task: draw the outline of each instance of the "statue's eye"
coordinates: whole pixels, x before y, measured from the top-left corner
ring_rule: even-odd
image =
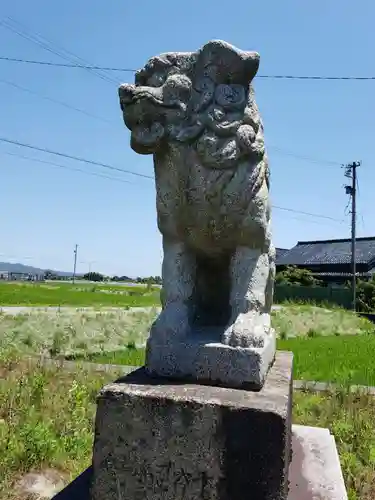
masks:
[[[224,107],[242,107],[245,103],[245,90],[241,85],[235,84],[229,85],[221,84],[216,87],[215,95],[215,99],[218,104]]]
[[[153,87],[159,87],[163,85],[166,79],[166,75],[161,73],[155,73],[150,77],[149,77],[147,81],[147,85]]]

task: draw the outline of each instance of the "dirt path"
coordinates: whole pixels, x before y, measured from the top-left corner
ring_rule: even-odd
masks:
[[[120,307],[102,307],[104,308],[86,307],[64,306],[63,307],[53,306],[0,306],[0,313],[11,315],[26,314],[34,312],[39,312],[54,313],[63,312],[82,311],[108,313],[117,311],[132,312],[148,312],[154,309],[159,310],[162,308],[156,306],[150,307],[131,307],[128,309]]]
[[[87,307],[63,306],[62,307],[54,306],[0,306],[0,313],[11,315],[26,314],[34,312],[40,312],[53,313],[62,312],[83,311],[87,311],[91,312],[95,311],[103,313],[104,312],[113,312],[117,311],[132,312],[148,312],[154,309],[160,312],[161,308],[160,306],[143,307],[131,307],[128,309],[120,307],[101,307],[103,308]],[[275,305],[271,308],[274,310],[280,310],[284,306]]]

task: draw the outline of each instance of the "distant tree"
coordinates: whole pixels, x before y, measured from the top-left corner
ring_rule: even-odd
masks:
[[[120,277],[120,281],[125,282],[131,282],[135,281],[131,278],[125,275]]]
[[[58,276],[54,272],[50,270],[46,270],[44,273],[44,279],[47,280],[53,280],[58,278]]]
[[[148,284],[156,284],[161,285],[162,281],[161,277],[159,276],[151,276],[147,277],[137,277],[135,281],[137,283],[150,285]]]
[[[316,279],[310,271],[306,269],[297,268],[296,266],[287,266],[284,270],[277,273],[275,280],[276,284],[292,285],[307,286],[318,286],[322,284],[321,280]]]
[[[95,272],[90,272],[83,275],[83,279],[89,281],[99,282],[104,281],[104,277],[102,274]]]
[[[357,310],[361,312],[375,312],[375,281],[374,277],[369,280],[357,280],[357,300],[356,302]]]
[[[109,279],[112,281],[123,282],[133,282],[134,280],[126,275],[120,276],[119,276],[116,275]]]

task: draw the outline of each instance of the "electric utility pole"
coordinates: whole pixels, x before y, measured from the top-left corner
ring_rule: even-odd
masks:
[[[75,282],[76,273],[77,257],[78,246],[76,243],[74,251],[74,260],[73,277],[73,285]]]
[[[353,181],[350,185],[345,186],[346,194],[350,194],[351,198],[351,256],[352,278],[352,306],[354,311],[356,311],[356,214],[356,205],[357,183],[357,169],[361,163],[359,162],[354,162],[350,164],[346,165],[345,176]]]

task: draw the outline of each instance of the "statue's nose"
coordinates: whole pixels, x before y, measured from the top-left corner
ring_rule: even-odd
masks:
[[[121,104],[130,104],[134,99],[136,89],[135,85],[129,84],[122,84],[119,88],[119,95]]]

